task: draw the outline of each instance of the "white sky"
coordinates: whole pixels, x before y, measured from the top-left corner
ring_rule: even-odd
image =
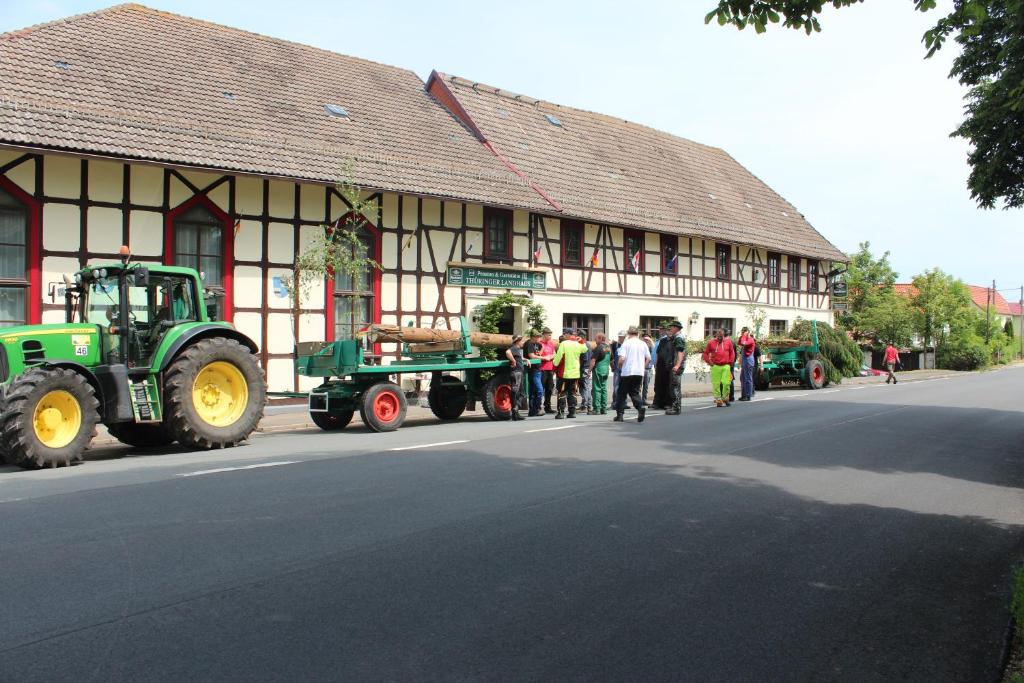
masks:
[[[875,252],[888,250],[902,280],[935,265],[975,285],[996,281],[1000,290],[1024,284],[1024,212],[976,209],[966,189],[966,143],[947,136],[961,121],[963,88],[946,77],[957,46],[950,44],[932,60],[923,60],[922,33],[941,15],[916,13],[910,0],[869,0],[863,5],[824,13],[822,33],[811,36],[777,27],[762,35],[702,22],[717,0],[686,0],[624,3],[606,0],[568,3],[529,1],[501,3],[445,0],[357,3],[347,0],[293,0],[287,3],[252,0],[148,0],[150,6],[411,69],[425,79],[432,68],[550,101],[610,114],[723,148],[796,206],[818,230],[844,251],[854,251],[860,241],[869,240]],[[0,1],[0,32],[107,6],[109,2],[91,0]]]

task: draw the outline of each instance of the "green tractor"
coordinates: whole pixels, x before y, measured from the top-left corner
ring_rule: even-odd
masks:
[[[24,326],[0,329],[0,453],[7,462],[31,469],[68,465],[81,460],[101,421],[118,440],[137,447],[164,446],[176,442],[188,448],[209,449],[236,446],[253,432],[262,416],[267,394],[266,381],[255,355],[256,344],[227,323],[209,319],[206,295],[195,269],[131,263],[126,248],[122,248],[122,262],[86,268],[65,281],[65,323]]]

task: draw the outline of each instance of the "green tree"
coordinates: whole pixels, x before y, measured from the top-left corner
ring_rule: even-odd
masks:
[[[936,267],[914,277],[910,301],[913,312],[914,331],[922,340],[926,350],[935,343],[936,351],[947,335],[957,339],[966,339],[977,322],[977,315],[973,306],[968,288],[961,282]]]
[[[857,330],[859,338],[869,340],[876,344],[891,342],[897,346],[905,347],[911,344],[915,329],[914,311],[909,301],[890,288],[888,288],[871,294],[866,300],[864,307],[857,317]]]
[[[854,334],[855,338],[870,337],[873,329],[879,321],[870,308],[877,303],[887,304],[892,302],[882,295],[891,292],[898,275],[889,262],[890,252],[886,251],[877,259],[870,250],[870,242],[860,243],[858,252],[849,254],[848,270],[845,276],[848,287],[848,310],[837,317],[840,324]],[[870,319],[870,323],[865,322],[865,315]]]
[[[993,209],[1000,200],[1006,208],[1024,207],[1024,0],[953,0],[953,9],[924,34],[923,41],[929,58],[951,37],[961,46],[962,53],[955,59],[950,75],[967,88],[964,122],[951,134],[968,140],[971,146],[968,159],[971,170],[967,184],[973,198],[981,208]],[[742,29],[749,25],[761,34],[772,22],[810,33],[821,30],[818,17],[827,3],[837,8],[859,4],[862,0],[721,0],[707,16],[706,23],[716,19],[720,25],[730,24]],[[911,0],[917,10],[924,12],[937,8],[937,0]]]

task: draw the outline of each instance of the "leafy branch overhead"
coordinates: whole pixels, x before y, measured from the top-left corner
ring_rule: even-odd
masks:
[[[971,169],[967,184],[973,198],[981,208],[992,209],[1000,202],[1004,208],[1024,208],[1024,0],[953,0],[953,9],[922,36],[927,58],[931,56],[951,37],[961,46],[961,53],[954,61],[950,76],[968,88],[964,121],[950,136],[965,138],[972,146],[967,158]],[[720,0],[717,6],[705,16],[705,24],[717,19],[718,25],[732,25],[740,29],[752,26],[757,33],[763,33],[771,23],[810,33],[821,31],[819,16],[826,6],[841,8],[864,2],[859,0]],[[926,12],[936,8],[937,0],[910,0],[918,11]]]

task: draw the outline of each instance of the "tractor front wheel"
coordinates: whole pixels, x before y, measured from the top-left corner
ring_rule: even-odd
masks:
[[[248,438],[258,425],[266,402],[266,382],[255,356],[235,340],[221,337],[200,340],[180,354],[171,364],[165,375],[165,425],[170,435],[185,447],[208,449],[231,447]]]
[[[822,388],[826,382],[825,370],[823,365],[820,360],[812,359],[807,362],[805,368],[806,381],[808,388],[816,390]]]
[[[94,435],[99,418],[99,404],[92,387],[83,376],[72,370],[63,368],[33,368],[14,378],[10,385],[0,415],[0,446],[8,462],[29,469],[64,466],[80,461]]]
[[[386,432],[398,429],[404,421],[407,410],[407,401],[400,387],[392,382],[384,382],[372,386],[363,393],[360,409],[361,419],[368,428],[377,432]]]
[[[174,437],[170,435],[162,424],[144,424],[127,422],[129,423],[115,423],[107,425],[109,434],[123,443],[138,448],[152,448],[168,446],[174,443]]]

